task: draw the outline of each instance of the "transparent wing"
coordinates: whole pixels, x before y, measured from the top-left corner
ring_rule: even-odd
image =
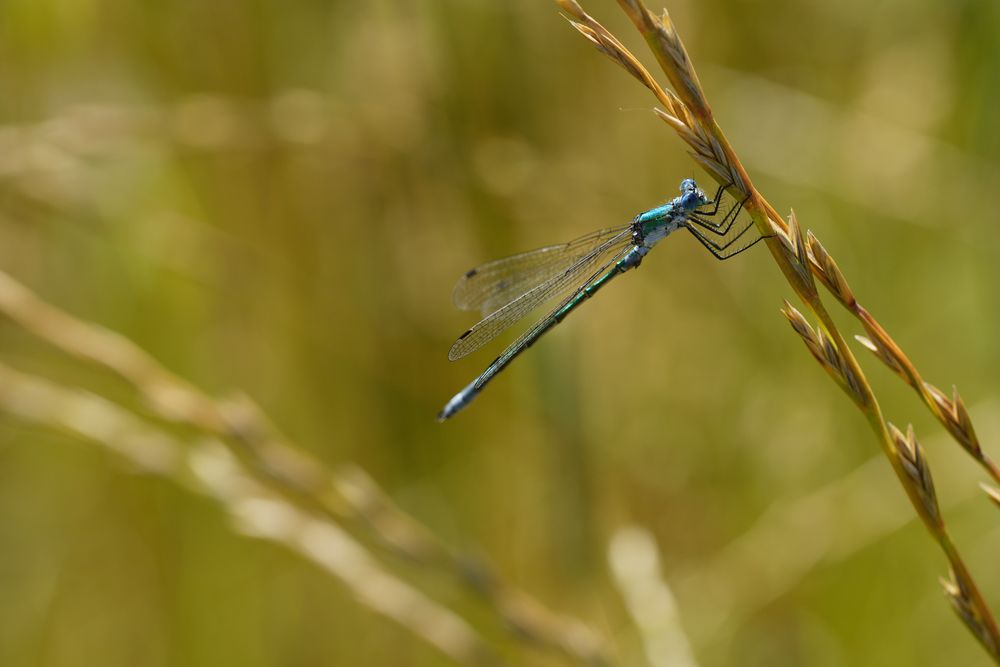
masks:
[[[583,291],[599,278],[630,251],[631,247],[617,247],[608,259],[608,252],[601,256],[607,259],[592,274],[579,284],[575,284],[575,288],[563,295],[558,304],[502,352],[498,357],[475,382],[476,389],[480,389],[487,382],[537,339],[554,326],[557,314]]]
[[[453,345],[449,353],[449,359],[456,360],[467,355],[483,346],[543,303],[562,294],[567,290],[579,287],[584,282],[583,275],[605,260],[609,254],[619,250],[625,245],[631,243],[631,227],[623,227],[585,254],[579,257],[571,264],[518,296],[486,317],[462,335]]]
[[[453,300],[457,308],[464,310],[479,310],[484,317],[540,284],[563,272],[576,262],[609,239],[614,238],[629,226],[624,226],[593,232],[569,242],[545,247],[489,262],[467,272],[457,283],[453,292]]]

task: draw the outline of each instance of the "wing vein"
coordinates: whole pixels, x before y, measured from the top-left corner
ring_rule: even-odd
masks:
[[[627,227],[619,227],[594,232],[565,243],[547,246],[489,262],[469,271],[458,281],[453,292],[453,301],[458,308],[464,310],[479,310],[484,317],[526,292],[563,271],[592,250],[622,232]]]
[[[579,273],[588,270],[608,252],[620,244],[631,240],[630,227],[623,227],[599,245],[582,256],[566,268],[518,296],[490,314],[462,335],[454,344],[449,352],[449,359],[454,360],[461,358],[480,348],[537,307],[571,285]]]
[[[475,386],[477,390],[482,388],[491,378],[508,364],[548,328],[551,321],[559,311],[574,299],[612,266],[624,257],[631,248],[629,247],[621,250],[615,254],[585,281],[564,298],[552,309],[503,351],[491,365],[476,379]]]

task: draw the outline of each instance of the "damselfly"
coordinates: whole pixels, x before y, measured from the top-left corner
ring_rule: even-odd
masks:
[[[484,264],[467,272],[458,282],[454,291],[454,302],[462,310],[481,310],[483,319],[459,337],[449,352],[449,359],[457,360],[480,348],[544,303],[559,299],[558,305],[515,341],[474,380],[451,399],[438,414],[439,422],[448,419],[468,405],[499,372],[544,334],[558,324],[582,303],[617,276],[636,267],[657,243],[679,228],[685,228],[718,259],[726,259],[746,250],[761,239],[749,218],[736,225],[746,197],[720,216],[719,209],[726,186],[721,187],[710,201],[692,178],[680,183],[680,195],[669,202],[640,214],[628,225],[594,232],[570,242],[541,248]]]

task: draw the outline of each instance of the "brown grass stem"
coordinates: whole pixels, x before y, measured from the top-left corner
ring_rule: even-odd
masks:
[[[940,513],[929,466],[911,425],[905,433],[886,421],[874,393],[852,351],[822,301],[814,279],[818,278],[830,293],[860,320],[870,337],[862,341],[919,393],[925,404],[966,451],[979,461],[997,482],[997,467],[981,450],[966,408],[956,390],[951,398],[922,380],[916,369],[878,323],[857,302],[835,262],[811,233],[803,234],[793,211],[787,224],[754,185],[714,117],[689,56],[667,12],[655,17],[640,0],[618,0],[621,7],[646,41],[676,94],[663,90],[641,68],[636,57],[573,0],[556,0],[579,30],[596,46],[649,88],[665,107],[656,113],[692,148],[690,154],[719,184],[736,188],[750,196],[745,206],[766,242],[781,272],[818,323],[815,328],[787,302],[783,312],[815,358],[864,414],[917,514],[950,562],[950,578],[944,582],[945,592],[960,618],[995,660],[1000,664],[1000,630],[949,534]]]

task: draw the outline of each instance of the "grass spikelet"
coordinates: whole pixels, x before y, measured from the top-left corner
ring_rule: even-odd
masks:
[[[846,307],[851,308],[856,304],[856,299],[845,278],[833,258],[824,248],[812,231],[807,231],[807,248],[812,272],[817,276],[828,290]]]
[[[897,374],[906,379],[905,372],[901,366],[896,361],[895,357],[888,352],[885,348],[877,344],[871,339],[862,335],[855,335],[855,339],[874,354],[880,360]]]
[[[753,193],[741,167],[736,164],[712,131],[711,113],[701,92],[701,87],[685,50],[667,14],[659,20],[638,3],[622,2],[623,7],[650,42],[659,45],[670,54],[667,58],[672,69],[667,73],[676,72],[677,81],[670,80],[675,89],[681,92],[680,96],[662,87],[634,55],[602,25],[587,13],[573,0],[556,0],[557,4],[571,17],[570,24],[602,53],[610,58],[651,91],[665,109],[653,109],[660,118],[669,124],[692,149],[691,156],[718,179],[719,183],[736,189],[740,199]],[[751,202],[746,208],[754,209]]]
[[[662,88],[639,60],[606,29],[583,10],[575,0],[556,0],[561,8],[571,17],[569,21],[572,26],[602,53],[610,58],[657,96],[660,101],[674,115],[687,113],[678,107],[683,105],[677,97]]]
[[[1000,507],[1000,489],[995,488],[983,483],[981,487],[991,501],[999,507]]]
[[[570,24],[595,46],[600,52],[608,56],[625,69],[628,73],[648,87],[647,79],[643,74],[643,69],[635,60],[628,57],[628,52],[617,48],[615,44],[605,39],[603,35],[582,23],[570,20]]]
[[[810,351],[817,360],[819,362],[825,366],[825,357],[822,351],[822,347],[815,331],[800,312],[785,299],[784,308],[780,311],[786,317],[796,333],[800,335]]]
[[[782,241],[781,246],[788,264],[793,269],[798,280],[797,290],[801,294],[805,294],[815,297],[816,289],[810,267],[807,248],[803,238],[802,231],[793,209],[790,214],[787,227],[787,233],[777,236]]]
[[[907,475],[911,490],[920,498],[920,504],[918,510],[922,509],[921,515],[923,519],[936,525],[939,529],[943,528],[931,474],[922,448],[916,439],[913,427],[909,425],[905,434],[894,425],[890,423],[888,425],[895,447],[897,459]]]
[[[965,405],[954,385],[951,399],[939,389],[928,382],[924,382],[923,386],[937,408],[934,412],[949,431],[966,450],[977,459],[982,460],[983,453]]]
[[[674,116],[660,109],[656,108],[653,112],[674,129],[683,140],[696,149],[692,156],[703,151],[707,152],[708,147],[703,141],[691,128],[689,124]],[[717,177],[722,177],[725,173],[721,170],[718,170]]]
[[[983,616],[983,610],[977,602],[978,596],[974,594],[974,587],[963,572],[952,570],[950,574],[950,579],[942,579],[941,582],[949,601],[957,615],[993,658],[996,662],[1000,662],[1000,644],[996,641],[995,626],[991,627],[991,618]]]
[[[983,451],[964,402],[954,386],[951,398],[933,385],[924,381],[916,368],[882,326],[856,301],[852,310],[864,326],[869,336],[855,336],[858,340],[917,392],[925,404],[958,444],[976,460],[990,475],[995,482],[1000,483],[1000,467]]]
[[[645,38],[666,73],[671,84],[680,94],[686,105],[699,116],[708,118],[711,114],[700,83],[683,44],[666,10],[658,18],[641,3],[633,0],[619,0],[620,5]]]
[[[793,328],[801,337],[814,357],[837,382],[856,402],[866,400],[860,382],[844,359],[835,343],[820,329],[814,329],[806,320],[803,315],[786,300],[782,312],[789,321]]]

